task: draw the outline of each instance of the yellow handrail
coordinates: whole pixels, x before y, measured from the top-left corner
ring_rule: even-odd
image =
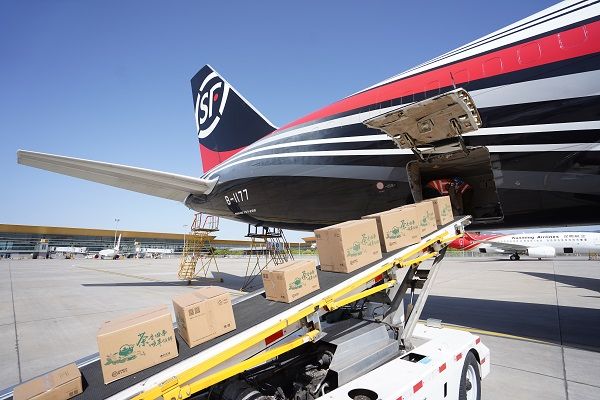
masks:
[[[340,300],[340,298],[379,276],[395,266],[402,268],[419,263],[438,254],[437,252],[432,252],[411,260],[406,260],[439,241],[443,242],[448,233],[442,232],[394,260],[385,264],[356,281],[331,295],[299,311],[293,315],[252,336],[241,343],[209,358],[198,365],[190,368],[158,385],[137,395],[132,399],[139,400],[155,399],[161,396],[166,399],[183,399],[204,388],[228,378],[226,371],[232,371],[250,365],[258,365],[266,360],[275,357],[275,353],[283,349],[285,345],[280,346],[272,350],[268,350],[251,357],[233,366],[187,385],[182,385],[215,367],[234,356],[241,353],[277,332],[321,309],[332,310],[328,307],[337,308],[387,288],[396,284],[395,280],[376,286]],[[289,343],[289,345],[298,343],[309,335],[312,341],[319,332],[314,330],[301,338]],[[242,369],[230,376],[246,370]],[[219,376],[222,380],[216,380]]]
[[[176,400],[189,398],[191,394],[196,393],[213,385],[240,373],[260,365],[265,362],[315,339],[319,335],[319,330],[313,330],[299,338],[270,350],[263,352],[241,362],[198,380],[190,384],[179,387],[175,387],[163,394],[163,399],[176,399]]]

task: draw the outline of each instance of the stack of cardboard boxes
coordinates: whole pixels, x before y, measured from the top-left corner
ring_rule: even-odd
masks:
[[[219,287],[203,287],[190,293],[179,296],[173,299],[173,304],[177,323],[180,335],[190,348],[210,340],[215,337],[222,335],[235,329],[236,327],[230,296],[225,290]]]
[[[99,329],[97,338],[101,367],[105,384],[118,380],[178,356],[178,349],[171,314],[166,304],[143,310],[105,322]],[[233,330],[236,328],[230,296],[222,287],[203,287],[192,292],[172,299],[179,328],[179,334],[188,345],[192,347]],[[80,372],[75,364],[69,365],[17,386],[14,391],[14,400],[65,400],[82,393],[82,381]]]
[[[381,258],[381,249],[378,230],[376,221],[372,219],[367,219],[363,220],[354,220],[315,230],[316,241],[319,254],[320,266],[322,271],[340,272],[347,273],[351,272],[380,258]]]
[[[130,375],[177,356],[178,350],[170,312],[166,305],[150,308],[105,322],[98,331],[97,339],[101,366],[105,384]]]
[[[300,261],[291,261],[265,269],[262,273],[263,284],[265,291],[265,297],[269,300],[281,302],[290,303],[303,297],[308,294],[316,291],[320,288],[316,268],[316,262],[312,260],[302,260]]]
[[[429,202],[433,204],[435,217],[437,225],[445,225],[451,222],[454,218],[451,204],[449,196],[443,196],[427,200],[423,202]]]
[[[419,242],[424,237],[435,231],[439,225],[444,225],[452,221],[453,217],[449,197],[444,196],[374,214],[366,215],[360,220],[349,221],[323,228],[314,231],[319,255],[321,270],[326,271],[349,273],[365,266],[381,258],[382,253],[393,251]]]
[[[381,252],[390,252],[418,242],[421,238],[421,232],[418,215],[416,207],[402,207],[383,212],[369,215],[362,217],[364,219],[373,219],[376,221],[379,235],[381,242]]]
[[[105,322],[99,330],[97,338],[102,370],[105,384],[111,382],[153,366],[178,356],[178,349],[171,314],[166,304]],[[190,348],[235,329],[236,327],[230,296],[222,287],[203,287],[192,292],[173,298],[173,305],[181,337]]]
[[[26,382],[16,387],[13,392],[13,400],[28,400],[32,399],[39,400],[65,400],[74,397],[82,392],[82,381],[80,372],[75,364],[73,363],[53,371],[47,374]]]

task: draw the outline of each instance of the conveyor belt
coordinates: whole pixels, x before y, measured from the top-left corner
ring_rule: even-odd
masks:
[[[106,385],[104,384],[99,360],[80,368],[84,381],[84,392],[73,399],[102,399],[113,395],[149,377],[222,341],[240,333],[256,325],[285,311],[306,300],[306,296],[289,304],[267,300],[264,296],[264,292],[233,305],[236,324],[236,330],[191,348],[176,334],[179,352],[178,357]],[[317,270],[320,287],[319,291],[311,293],[311,296],[331,288],[377,263],[377,261],[351,273],[347,274],[328,272]],[[394,253],[383,254],[385,258]]]
[[[104,384],[99,359],[80,367],[83,380],[83,393],[73,399],[104,399],[120,392],[162,371],[227,339],[239,334],[261,323],[286,311],[307,300],[308,295],[289,304],[267,300],[263,291],[258,291],[251,295],[244,296],[233,302],[233,308],[236,324],[236,329],[228,333],[191,348],[182,340],[175,329],[179,353],[177,357],[116,381],[109,384]],[[317,272],[319,280],[320,289],[309,296],[313,296],[330,289],[381,262],[381,260],[390,258],[406,249],[402,248],[396,251],[382,254],[382,258],[362,268],[347,274],[322,271],[318,268]],[[438,227],[438,232],[463,218],[457,218],[452,222],[442,227]]]

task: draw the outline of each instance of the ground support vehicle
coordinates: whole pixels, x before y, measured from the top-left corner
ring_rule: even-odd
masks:
[[[462,235],[471,217],[460,217],[427,236],[420,242],[392,253],[385,253],[382,259],[349,274],[318,271],[321,290],[289,304],[267,301],[261,290],[236,299],[233,305],[237,330],[190,349],[179,337],[179,357],[107,385],[103,383],[98,357],[82,361],[78,364],[85,380],[83,393],[76,398],[85,399],[167,399],[280,400],[345,399],[365,400],[388,399],[479,399],[481,395],[480,379],[488,375],[490,368],[490,353],[478,337],[467,332],[442,327],[441,320],[418,322],[448,243]],[[418,268],[427,259],[434,259],[429,269]]]

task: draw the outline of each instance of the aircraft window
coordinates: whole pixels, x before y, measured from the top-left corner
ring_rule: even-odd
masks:
[[[461,85],[468,84],[470,80],[469,73],[470,72],[466,69],[461,69],[463,70],[453,71],[451,73],[451,80],[452,78],[457,87]]]
[[[520,64],[527,64],[537,60],[541,57],[541,46],[536,42],[532,42],[534,43],[529,43],[522,46],[517,50],[518,60]]]
[[[565,49],[575,47],[580,45],[584,43],[588,38],[588,33],[587,28],[584,24],[584,26],[574,29],[569,30],[562,32],[557,35],[559,43],[561,49]]]
[[[520,47],[517,51],[517,57],[519,61],[519,64],[529,64],[538,59],[542,56],[542,49],[537,41],[532,43],[528,43]]]
[[[493,76],[499,74],[503,71],[503,64],[501,58],[497,57],[495,57],[485,61],[482,65],[483,71],[484,76]]]

